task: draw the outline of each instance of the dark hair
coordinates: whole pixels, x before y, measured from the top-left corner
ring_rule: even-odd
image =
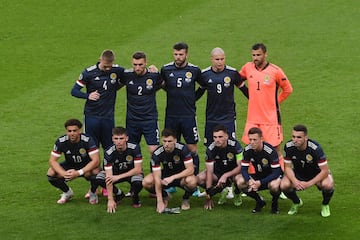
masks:
[[[141,59],[145,59],[146,61],[146,54],[145,53],[141,51],[139,51],[135,52],[132,56],[132,58],[137,60]]]
[[[305,136],[306,136],[308,131],[306,126],[301,124],[297,124],[299,125],[295,125],[293,128],[294,131],[304,132]]]
[[[266,46],[262,43],[257,43],[252,46],[252,50],[256,50],[260,49],[264,51],[262,52],[267,52]]]
[[[66,128],[69,126],[76,126],[80,129],[81,129],[83,125],[80,120],[76,119],[70,119],[66,121],[64,125],[65,129]]]
[[[171,130],[173,129],[166,128],[162,130],[161,135],[163,137],[167,137],[171,136],[175,138],[177,138],[175,131]]]
[[[249,129],[248,134],[257,134],[260,136],[258,137],[262,137],[262,130],[260,128],[256,127],[253,127]]]
[[[218,125],[213,128],[213,132],[217,132],[222,131],[226,133],[227,133],[227,128],[223,125]]]
[[[101,55],[101,59],[104,59],[105,61],[112,62],[115,60],[115,54],[112,50],[106,49],[108,50],[104,50]]]
[[[188,48],[189,48],[187,44],[184,42],[180,42],[176,43],[173,47],[173,49],[174,49],[178,51],[183,49],[187,50],[185,51],[188,52]]]
[[[127,135],[127,131],[126,128],[119,126],[118,127],[114,127],[112,130],[112,135]]]

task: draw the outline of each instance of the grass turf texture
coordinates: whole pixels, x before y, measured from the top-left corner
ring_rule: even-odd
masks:
[[[0,235],[2,239],[34,239],[38,238],[67,239],[109,238],[117,235],[125,239],[240,239],[269,239],[289,237],[293,239],[354,239],[359,229],[359,165],[355,158],[359,150],[359,90],[358,71],[360,51],[358,47],[360,22],[358,1],[270,1],[155,1],[76,1],[14,1],[4,0],[0,13],[2,26],[0,30],[1,73],[0,118],[1,189],[0,200]],[[331,203],[331,216],[324,220],[320,215],[321,193],[313,188],[299,194],[305,203],[296,216],[287,216],[287,211],[291,205],[289,200],[280,200],[280,215],[270,215],[270,196],[266,191],[261,194],[268,200],[268,204],[261,214],[250,214],[255,202],[247,198],[239,209],[228,203],[208,213],[202,209],[203,199],[191,198],[192,210],[176,215],[159,215],[155,213],[155,200],[149,198],[146,191],[141,192],[142,208],[136,209],[131,208],[129,199],[125,199],[115,215],[106,214],[106,200],[100,196],[100,205],[91,206],[83,197],[89,185],[84,181],[78,179],[70,184],[75,193],[75,199],[61,207],[55,203],[60,193],[48,183],[45,174],[47,169],[49,153],[56,138],[64,132],[63,124],[66,119],[74,117],[81,119],[84,101],[70,97],[70,89],[83,68],[94,64],[102,50],[108,48],[115,50],[119,65],[130,67],[130,56],[136,49],[147,52],[149,63],[159,66],[172,60],[172,44],[178,41],[186,41],[190,46],[190,61],[204,68],[210,64],[209,51],[218,45],[226,51],[228,65],[238,68],[250,59],[250,46],[256,42],[264,42],[268,47],[269,60],[283,68],[293,85],[294,93],[282,105],[282,111],[285,139],[289,139],[292,125],[304,122],[309,128],[309,135],[321,143],[329,159],[329,164],[335,179],[336,192]],[[246,101],[238,90],[236,96],[238,119],[238,138],[242,133],[246,112]],[[125,90],[119,90],[116,109],[116,125],[125,125]],[[205,96],[197,103],[199,130],[203,136]],[[163,126],[165,96],[163,92],[158,92],[159,126]],[[145,173],[149,173],[147,147],[142,143]],[[179,206],[182,193],[180,189],[171,200],[170,207]],[[199,148],[203,170],[204,148],[201,142]]]

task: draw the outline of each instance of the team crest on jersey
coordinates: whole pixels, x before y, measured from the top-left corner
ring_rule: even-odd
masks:
[[[229,159],[233,159],[234,158],[234,154],[232,153],[227,153],[227,158]]]
[[[83,74],[81,73],[79,77],[79,80],[82,80],[83,78]]]
[[[146,82],[146,88],[150,90],[153,88],[153,80],[151,79],[147,79]]]
[[[190,72],[186,72],[185,76],[185,78],[186,76],[185,81],[189,83],[190,81],[191,83],[192,73]]]
[[[231,78],[227,76],[224,78],[224,85],[225,87],[229,87],[230,86]]]
[[[262,164],[264,165],[268,165],[268,160],[264,158],[262,160]]]
[[[114,84],[116,83],[117,75],[116,73],[111,73],[110,75],[111,83]]]
[[[133,160],[133,156],[129,155],[126,156],[126,161],[130,162],[131,161]]]
[[[85,155],[86,154],[86,150],[84,148],[80,148],[79,151],[79,152],[81,155]]]
[[[307,162],[311,162],[313,159],[312,155],[308,154],[307,153],[306,158]]]
[[[269,75],[265,75],[264,78],[264,84],[269,84],[269,82],[271,78]]]
[[[179,163],[180,159],[181,158],[177,155],[176,154],[173,158],[173,159],[175,163]]]

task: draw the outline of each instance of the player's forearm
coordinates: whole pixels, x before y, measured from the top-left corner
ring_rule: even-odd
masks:
[[[206,188],[210,188],[212,186],[213,182],[213,177],[214,169],[213,164],[210,163],[206,163],[206,179],[205,177]]]
[[[113,190],[113,183],[106,183],[106,189],[108,193],[108,200],[113,201],[114,201]]]
[[[290,96],[289,95],[293,92],[293,89],[291,85],[290,84],[285,86],[282,89],[281,93],[279,95],[278,99],[279,103],[281,103],[286,99]]]
[[[56,157],[52,155],[51,155],[49,160],[49,164],[50,166],[56,174],[61,176],[62,178],[65,175],[66,171],[62,168],[58,162],[59,158],[60,157]]]
[[[241,171],[241,167],[239,164],[237,167],[232,170],[227,172],[224,174],[227,178],[232,177],[240,173]]]
[[[84,171],[84,173],[92,171],[94,169],[98,168],[99,166],[99,158],[95,158],[97,157],[93,158],[92,159],[82,170]]]
[[[249,181],[250,177],[249,173],[248,172],[248,167],[242,167],[241,170],[241,174],[247,183]]]
[[[224,173],[221,177],[221,178],[226,179],[227,179],[232,176],[232,171],[231,171]]]
[[[57,173],[55,174],[62,176],[60,177],[64,177],[64,176],[66,173],[66,171],[62,168],[58,162],[50,162],[50,166],[54,171],[55,172]]]
[[[297,180],[294,173],[293,169],[290,167],[286,167],[286,166],[285,164],[285,168],[284,170],[285,174],[291,182],[295,182]]]
[[[205,182],[206,186],[206,189],[211,188],[213,183],[213,176],[212,178],[213,173],[212,171],[208,171],[207,169]]]
[[[188,167],[190,168],[187,168],[181,172],[177,174],[176,174],[172,176],[176,179],[180,179],[191,175],[194,173],[194,168],[192,167]]]
[[[88,99],[89,94],[81,91],[82,87],[77,84],[75,84],[72,89],[71,91],[71,95],[75,97],[84,99]]]
[[[239,88],[239,89],[247,99],[249,99],[249,95],[248,88],[245,84],[243,86],[242,84]]]
[[[272,181],[280,176],[281,172],[280,167],[279,168],[273,169],[271,173],[272,174],[270,174],[266,177],[262,179],[260,179],[261,184],[266,184]]]
[[[196,90],[195,95],[195,97],[196,101],[201,98],[204,93],[205,93],[205,89],[200,87]]]
[[[105,166],[105,177],[106,189],[109,194],[108,195],[108,200],[114,200],[113,196],[112,192],[113,194],[113,181],[111,180],[113,175],[113,171],[112,166]]]
[[[155,182],[155,190],[158,204],[160,202],[163,202],[162,187],[162,185],[160,179],[156,181]]]
[[[141,174],[141,169],[140,171],[136,169],[131,169],[131,170],[122,174],[117,175],[117,181],[136,175]]]

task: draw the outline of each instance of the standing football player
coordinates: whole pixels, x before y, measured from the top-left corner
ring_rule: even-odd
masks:
[[[191,153],[195,167],[195,176],[199,170],[199,158],[197,150],[197,143],[199,139],[198,129],[196,120],[195,89],[195,83],[198,82],[201,86],[201,72],[200,68],[188,62],[188,45],[182,41],[173,45],[173,55],[174,61],[161,67],[161,76],[164,81],[164,88],[167,94],[167,98],[165,120],[165,127],[174,130],[177,134],[176,138],[180,141],[182,135]]]
[[[112,144],[112,130],[115,125],[114,115],[117,90],[120,88],[119,79],[122,75],[125,69],[113,63],[115,60],[115,53],[111,50],[104,50],[101,54],[99,62],[87,68],[81,73],[79,78],[74,85],[71,91],[71,95],[78,98],[86,99],[84,110],[85,120],[85,132],[94,138],[96,144],[99,148],[101,143],[104,150],[108,149]],[[103,195],[107,196],[106,189],[103,189]],[[86,89],[86,93],[80,90],[85,87]],[[88,192],[85,197],[89,197],[89,192]]]
[[[283,159],[280,145],[283,140],[283,133],[280,114],[280,104],[292,93],[293,89],[287,77],[281,68],[271,63],[267,59],[267,51],[266,46],[262,43],[257,43],[252,46],[251,54],[252,56],[252,62],[249,62],[244,65],[239,72],[242,79],[247,81],[248,93],[249,97],[246,123],[242,139],[244,143],[249,144],[248,133],[249,129],[253,127],[257,127],[261,129],[263,134],[264,140],[274,146],[278,154],[280,162],[283,166]]]

